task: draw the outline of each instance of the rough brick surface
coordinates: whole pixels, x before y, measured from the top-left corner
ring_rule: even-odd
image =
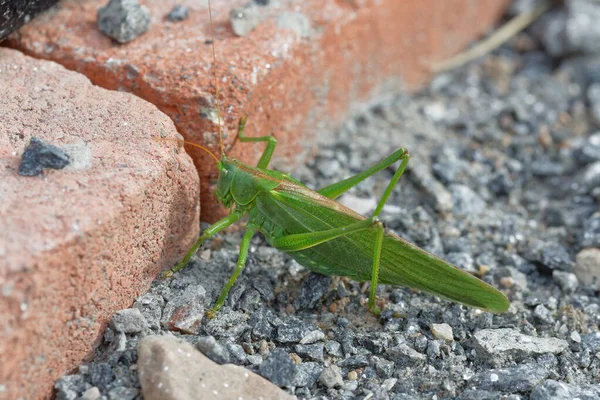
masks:
[[[375,92],[400,88],[414,88],[428,78],[431,65],[454,54],[490,27],[507,4],[509,0],[391,0],[371,1],[311,0],[303,1],[281,0],[261,9],[264,20],[246,37],[235,36],[228,22],[231,8],[248,2],[244,0],[212,0],[221,107],[228,155],[250,162],[255,162],[264,144],[232,146],[239,116],[247,113],[250,117],[246,134],[253,136],[273,133],[280,143],[275,155],[289,161],[305,153],[302,149],[310,149],[323,130],[336,124],[351,108],[369,99]],[[96,10],[106,1],[63,0],[54,8],[14,34],[8,44],[35,56],[54,60],[89,77],[94,83],[107,88],[129,91],[153,103],[173,119],[178,129],[187,139],[205,144],[218,153],[212,61],[206,4],[205,0],[184,2],[190,9],[189,19],[179,22],[169,22],[165,17],[178,0],[156,0],[144,2],[152,13],[152,29],[127,45],[118,45],[99,31],[96,24]],[[200,170],[202,186],[203,220],[214,220],[221,214],[212,197],[216,171],[213,160],[198,149],[188,149]],[[281,18],[288,11],[300,13],[311,22],[310,36],[292,29],[294,18]]]
[[[55,380],[83,361],[114,311],[130,306],[133,299],[147,288],[160,269],[180,258],[198,234],[198,178],[191,159],[173,142],[159,142],[153,139],[161,136],[174,138],[177,134],[171,120],[152,105],[128,93],[111,92],[91,85],[88,79],[55,63],[31,58],[11,49],[0,48],[0,232],[0,398],[18,398],[34,399],[49,396]],[[71,156],[71,164],[62,170],[45,170],[43,176],[19,176],[18,171],[21,154],[33,135],[66,151]]]

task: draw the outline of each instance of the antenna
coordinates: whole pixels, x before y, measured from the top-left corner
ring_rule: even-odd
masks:
[[[213,28],[212,13],[211,5],[210,0],[208,0],[209,20],[209,28],[211,40],[212,53],[213,61],[213,74],[215,86],[215,100],[217,112],[217,121],[219,140],[221,156],[225,155],[224,154],[224,149],[222,137],[221,124],[221,119],[219,103],[219,91],[217,75],[216,66],[216,60]]]
[[[210,150],[196,143],[184,140],[180,140],[175,138],[164,138],[160,137],[158,138],[153,138],[153,140],[158,141],[175,141],[179,143],[183,142],[185,144],[193,146],[201,149],[207,153],[214,159],[215,159],[218,164],[220,161]]]

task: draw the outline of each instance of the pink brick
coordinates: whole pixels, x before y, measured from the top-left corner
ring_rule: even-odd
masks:
[[[54,381],[90,355],[113,312],[130,306],[136,296],[146,290],[159,270],[179,259],[191,245],[198,233],[198,178],[191,159],[173,142],[157,142],[158,137],[176,138],[177,133],[171,120],[154,106],[128,93],[112,92],[92,85],[83,75],[67,70],[56,63],[30,58],[14,50],[0,48],[0,232],[0,384],[6,388],[0,397],[34,399],[50,396]],[[24,177],[17,174],[21,154],[33,135],[79,156],[76,162],[62,170],[46,170],[43,177]]]
[[[510,1],[504,0],[409,0],[354,1],[334,0],[280,1],[278,9],[271,5],[261,12],[271,15],[246,37],[235,37],[228,23],[230,9],[249,0],[212,0],[213,18],[216,29],[217,74],[221,83],[221,109],[224,113],[227,150],[232,145],[238,118],[245,113],[250,116],[247,134],[256,136],[273,133],[280,142],[276,155],[288,161],[301,161],[305,152],[313,150],[316,139],[324,131],[335,126],[351,108],[369,100],[376,93],[400,88],[413,89],[429,79],[432,64],[453,55],[492,26]],[[56,8],[30,23],[8,42],[12,45],[33,56],[54,60],[89,77],[96,84],[107,88],[129,91],[151,102],[173,119],[179,131],[189,140],[205,144],[218,153],[215,119],[200,116],[215,108],[211,48],[205,42],[209,39],[208,16],[204,1],[145,1],[154,18],[151,30],[126,45],[117,45],[96,28],[96,11],[105,1],[62,0]],[[203,220],[213,221],[224,214],[213,198],[216,169],[212,159],[198,149],[189,149],[199,170],[202,186]],[[293,30],[278,28],[276,19],[283,11],[295,11],[307,16],[314,30],[310,38],[298,37]],[[233,157],[254,163],[264,144],[234,146],[228,153]],[[167,22],[164,17],[174,4],[187,4],[191,10],[189,19],[178,23]]]

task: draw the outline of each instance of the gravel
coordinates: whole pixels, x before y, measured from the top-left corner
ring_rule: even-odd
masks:
[[[311,188],[322,187],[357,173],[401,146],[411,151],[409,167],[380,215],[387,228],[434,254],[450,260],[504,292],[512,303],[504,314],[492,314],[468,308],[405,288],[379,285],[382,315],[375,316],[366,309],[369,285],[338,277],[326,277],[308,272],[284,254],[270,248],[260,234],[253,239],[247,265],[222,308],[212,320],[204,315],[234,268],[242,232],[231,230],[206,242],[210,256],[194,256],[189,265],[170,280],[156,279],[149,291],[138,298],[132,309],[120,311],[108,328],[94,358],[75,373],[61,378],[56,384],[57,398],[133,396],[142,397],[136,369],[138,341],[149,334],[176,336],[194,345],[215,361],[233,363],[260,374],[300,399],[330,398],[423,399],[591,399],[600,397],[600,300],[597,295],[600,272],[600,193],[599,122],[595,116],[594,86],[600,79],[593,31],[570,32],[569,41],[550,30],[540,38],[540,23],[476,63],[436,77],[430,85],[414,95],[400,94],[380,102],[351,117],[319,149],[317,157],[290,173]],[[345,200],[371,208],[394,173],[390,168],[350,189]],[[543,18],[565,27],[584,6],[568,1]],[[520,47],[524,40],[531,44],[525,49]]]

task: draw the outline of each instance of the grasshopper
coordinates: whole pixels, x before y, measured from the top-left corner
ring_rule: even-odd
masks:
[[[247,215],[247,226],[241,242],[239,256],[234,272],[222,290],[215,304],[207,315],[212,317],[222,307],[230,290],[245,266],[252,237],[259,231],[271,246],[285,252],[306,268],[319,274],[345,276],[357,281],[371,281],[368,308],[377,315],[381,312],[376,303],[376,291],[378,283],[404,286],[421,290],[466,305],[493,312],[505,312],[510,302],[504,294],[481,280],[410,243],[386,229],[379,216],[387,200],[406,169],[410,156],[406,148],[399,149],[377,164],[354,176],[314,191],[288,175],[268,168],[278,141],[272,136],[248,137],[243,134],[247,119],[243,116],[239,122],[237,137],[240,142],[265,142],[266,146],[255,168],[227,157],[223,149],[221,130],[218,123],[222,158],[217,158],[211,151],[197,144],[191,144],[206,151],[215,159],[219,173],[215,196],[230,211],[229,215],[207,228],[182,260],[173,268],[163,273],[167,277],[184,268],[204,241]],[[371,216],[365,217],[334,200],[346,191],[379,171],[392,166],[396,162],[400,163]],[[218,88],[215,74],[216,104],[218,113]],[[212,19],[209,2],[210,29],[212,34]],[[213,62],[217,61],[212,40]]]

